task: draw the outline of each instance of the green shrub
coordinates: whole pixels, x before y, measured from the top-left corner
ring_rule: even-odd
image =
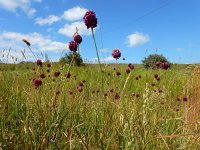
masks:
[[[143,59],[145,60],[142,60],[142,63],[146,69],[150,69],[150,68],[154,69],[158,69],[159,67],[158,63],[168,62],[169,64],[169,62],[164,56],[160,54],[161,55],[157,54],[152,54],[147,57]]]
[[[83,64],[83,60],[81,56],[79,55],[81,54],[75,53],[70,52],[68,55],[66,52],[65,56],[61,57],[59,61],[59,62],[64,63],[70,64],[71,63],[75,65],[79,66]]]

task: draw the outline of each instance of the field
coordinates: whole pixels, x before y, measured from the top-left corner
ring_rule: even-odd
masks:
[[[41,68],[34,63],[25,63],[23,64],[0,64],[0,118],[1,122],[0,129],[0,149],[89,149],[93,150],[102,149],[136,149],[140,150],[145,149],[152,150],[159,149],[187,149],[196,150],[200,149],[200,116],[199,103],[200,91],[199,84],[200,82],[198,65],[194,66],[180,65],[173,65],[169,70],[146,70],[140,65],[135,65],[135,67],[128,75],[126,72],[126,64],[114,64],[102,65],[103,73],[100,72],[99,65],[93,65],[89,64],[79,67],[56,63],[52,63],[47,68],[47,63],[43,63]],[[41,85],[34,86],[34,78],[40,79],[42,81]],[[103,76],[103,82],[101,81]]]

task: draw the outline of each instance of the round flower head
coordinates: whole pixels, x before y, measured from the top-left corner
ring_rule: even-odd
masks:
[[[134,65],[130,63],[129,62],[128,66],[132,71],[134,69]]]
[[[60,74],[59,70],[58,72],[57,70],[54,74],[55,77],[58,77]]]
[[[112,53],[113,58],[117,59],[121,57],[121,53],[119,49],[114,49]]]
[[[166,70],[170,67],[168,62],[163,62],[161,68],[162,66],[162,69]]]
[[[131,70],[130,69],[128,66],[126,69],[126,73],[129,74]]]
[[[33,81],[35,86],[38,87],[42,85],[42,81],[38,79],[34,79],[34,81]]]
[[[93,28],[97,27],[97,20],[95,12],[94,12],[90,10],[88,11],[87,11],[83,18],[84,20],[84,22],[88,29],[90,28],[94,29]]]
[[[36,63],[38,67],[39,66],[42,67],[42,62],[39,58]]]
[[[77,35],[74,36],[74,41],[79,44],[82,42],[82,37],[81,36],[77,34]]]
[[[77,43],[75,41],[71,41],[70,43],[69,41],[69,48],[71,51],[76,52],[77,50]]]

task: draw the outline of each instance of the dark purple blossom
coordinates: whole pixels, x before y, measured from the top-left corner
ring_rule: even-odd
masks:
[[[69,41],[69,50],[73,51],[74,52],[78,51],[77,50],[77,43],[75,41],[71,41],[70,43]]]
[[[117,92],[115,95],[115,99],[120,99],[120,96]]]
[[[132,71],[134,69],[134,65],[130,63],[129,62],[128,66]]]
[[[70,72],[67,72],[66,74],[66,78],[70,78],[71,76]]]
[[[126,73],[129,74],[131,70],[130,69],[128,66],[126,69]]]
[[[47,67],[49,67],[50,69],[51,65],[50,62],[49,64],[48,62]]]
[[[39,58],[36,62],[37,66],[38,66],[42,67],[42,62]]]
[[[163,62],[161,65],[162,69],[167,70],[170,66],[168,62]]]
[[[58,72],[57,70],[54,74],[55,77],[58,77],[60,74],[59,70]]]
[[[121,53],[119,49],[114,49],[112,53],[113,58],[117,59],[121,57]]]
[[[79,44],[82,42],[82,37],[81,36],[77,34],[77,35],[74,36],[74,41]]]
[[[78,86],[77,90],[78,88],[78,92],[82,92],[83,90],[83,86]]]
[[[38,87],[42,85],[42,81],[38,79],[34,79],[34,82],[33,80],[35,87]]]
[[[187,97],[183,97],[183,101],[187,102],[188,100],[188,98]]]
[[[96,27],[97,27],[97,20],[95,12],[94,12],[90,10],[88,11],[87,11],[83,18],[84,20],[84,22],[87,27],[87,29],[92,28],[92,29]]]
[[[45,78],[46,77],[45,74],[41,74],[40,77],[41,78]]]

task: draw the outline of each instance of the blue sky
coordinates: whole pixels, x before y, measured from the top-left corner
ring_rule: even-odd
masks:
[[[118,62],[133,63],[140,63],[143,58],[153,53],[162,54],[168,58],[173,63],[200,63],[200,16],[200,0],[110,0],[106,1],[102,0],[97,1],[91,0],[40,0],[0,0],[0,54],[5,57],[0,59],[5,62],[13,62],[13,58],[18,58],[18,62],[24,60],[20,51],[25,51],[25,55],[29,61],[34,59],[27,47],[21,40],[24,38],[31,42],[33,51],[37,54],[39,59],[44,59],[43,55],[46,53],[52,61],[57,61],[65,52],[69,52],[68,47],[68,42],[72,40],[72,36],[78,26],[79,32],[83,37],[83,41],[80,46],[82,58],[90,62],[95,62],[96,56],[93,40],[91,35],[91,31],[86,29],[82,19],[85,13],[88,9],[96,12],[98,20],[98,26],[95,30],[95,35],[102,62],[114,62],[111,56],[112,50],[116,48],[120,49],[122,53],[122,57]],[[10,48],[9,59],[4,56],[8,54]],[[123,56],[126,60],[122,61]]]

